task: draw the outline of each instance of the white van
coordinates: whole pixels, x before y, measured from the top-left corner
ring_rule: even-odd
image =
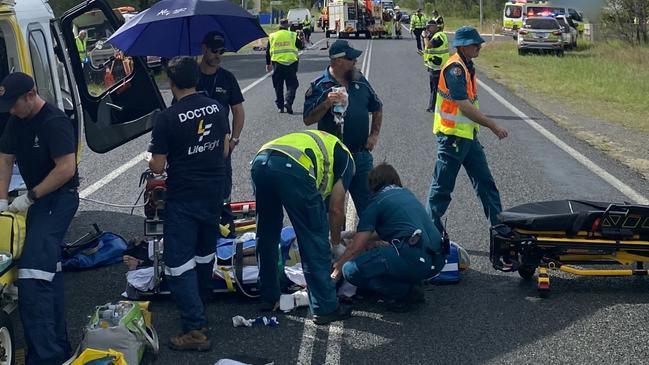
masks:
[[[311,25],[310,29],[313,34],[315,22],[309,10],[305,8],[297,8],[295,9],[289,9],[287,16],[287,19],[292,26],[301,29],[300,27],[305,19],[309,19],[311,21]]]
[[[68,11],[59,19],[55,19],[47,0],[0,0],[0,80],[13,71],[20,71],[32,75],[39,93],[43,98],[66,112],[73,120],[81,150],[83,135],[89,148],[94,152],[105,153],[150,131],[154,112],[166,107],[154,80],[147,70],[146,61],[140,57],[125,57],[115,51],[106,58],[104,42],[123,22],[104,0],[87,0]],[[13,284],[16,278],[16,265],[11,265],[0,271],[0,352],[4,354],[1,362],[11,364],[15,362],[14,354],[13,327],[7,312],[14,308],[17,292]],[[85,27],[92,35],[87,44],[91,62],[83,66],[75,41],[76,31]],[[101,58],[93,58],[93,52],[102,54]],[[9,118],[6,113],[1,118]]]

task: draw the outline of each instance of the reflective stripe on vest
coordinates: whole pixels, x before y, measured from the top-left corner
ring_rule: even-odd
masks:
[[[325,132],[316,130],[305,131],[289,134],[269,142],[261,147],[260,152],[267,150],[272,150],[280,152],[291,158],[307,170],[310,176],[315,180],[316,186],[324,199],[330,194],[333,188],[333,154],[336,145],[340,145],[351,157],[349,150],[342,144],[338,138]],[[311,149],[316,157],[316,166],[306,153],[306,149]]]
[[[436,71],[441,69],[448,60],[449,56],[448,38],[443,31],[439,31],[433,36],[431,41],[441,37],[443,43],[438,47],[430,48],[426,48],[424,52],[424,64],[429,68]],[[441,58],[441,63],[438,65],[433,62],[435,57]]]
[[[442,68],[440,79],[438,86],[438,92],[434,117],[433,130],[434,134],[454,135],[458,137],[470,139],[474,139],[474,133],[479,130],[479,125],[463,115],[456,102],[452,99],[445,80],[445,71],[450,65],[457,64],[463,68],[466,80],[468,100],[479,109],[479,104],[477,94],[477,82],[475,73],[472,78],[468,69],[459,55],[457,53],[450,57],[448,61]]]
[[[286,65],[290,65],[298,60],[298,50],[295,45],[297,37],[297,33],[282,29],[269,35],[269,38],[271,61]]]
[[[211,253],[211,254],[204,256],[195,256],[194,258],[197,264],[208,264],[212,261],[214,260],[215,254],[216,253]]]

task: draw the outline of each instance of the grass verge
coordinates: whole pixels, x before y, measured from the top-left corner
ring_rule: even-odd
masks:
[[[536,55],[518,56],[516,44],[510,41],[489,43],[484,46],[476,63],[491,78],[505,85],[515,92],[521,88],[530,90],[544,97],[557,100],[581,114],[593,116],[645,133],[649,133],[649,103],[646,98],[649,93],[649,47],[631,47],[625,44],[616,42],[592,44],[580,41],[578,49],[566,53],[564,57],[557,57],[549,55]]]

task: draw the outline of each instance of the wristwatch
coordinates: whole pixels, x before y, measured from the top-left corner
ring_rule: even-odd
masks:
[[[232,142],[235,146],[238,145],[239,141],[239,138],[235,137],[231,137],[233,138],[230,138],[231,144]]]
[[[27,196],[30,201],[35,202],[38,198],[37,199],[36,194],[33,189],[32,191],[31,189],[27,191]]]

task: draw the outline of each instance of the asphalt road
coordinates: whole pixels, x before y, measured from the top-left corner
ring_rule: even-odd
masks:
[[[537,299],[535,284],[522,281],[517,274],[497,273],[488,262],[488,225],[465,172],[460,173],[447,218],[452,239],[470,250],[471,268],[457,285],[428,287],[426,305],[413,313],[399,314],[384,312],[381,306],[367,299],[356,303],[354,317],[342,324],[315,328],[304,309],[279,317],[280,325],[275,328],[232,328],[231,316],[257,317],[256,302],[233,295],[224,295],[207,308],[214,348],[208,353],[176,353],[163,346],[157,364],[211,364],[228,355],[243,354],[272,358],[276,364],[343,364],[604,363],[642,362],[649,354],[643,321],[649,314],[648,284],[645,278],[579,278],[554,274],[551,280],[552,293],[549,299]],[[369,64],[357,64],[369,73],[369,80],[384,103],[383,129],[374,154],[375,162],[387,161],[397,167],[404,184],[424,202],[429,187],[437,147],[431,132],[432,115],[425,112],[428,95],[428,77],[412,40],[397,40],[351,40],[355,47],[371,53]],[[570,198],[613,201],[632,200],[554,144],[482,88],[479,93],[482,110],[508,128],[510,137],[500,142],[488,129],[479,135],[506,208],[527,202]],[[305,52],[300,61],[298,97],[295,104],[296,115],[276,114],[270,77],[245,92],[246,122],[239,147],[234,151],[234,200],[252,199],[248,162],[264,142],[288,132],[303,129],[301,113],[304,94],[310,81],[322,73],[328,62],[326,51],[318,50],[325,42]],[[83,325],[94,306],[118,299],[125,286],[125,268],[121,265],[66,275],[67,316],[71,341],[78,343]],[[636,174],[574,138],[525,102],[490,80],[481,78],[488,86],[545,129],[640,194],[649,197],[649,185]],[[129,238],[142,235],[143,213],[140,207],[132,216],[127,210],[83,202],[70,228],[70,240],[89,230],[92,223]],[[148,134],[102,156],[84,150],[80,171],[83,190],[144,151],[149,140]],[[142,160],[88,197],[117,204],[133,204],[139,192],[138,178],[147,165]],[[224,66],[235,73],[243,89],[265,74],[263,53],[225,58]],[[154,322],[162,341],[180,331],[179,319],[172,300],[160,299],[153,303]],[[323,33],[316,33],[313,38],[319,40]]]

